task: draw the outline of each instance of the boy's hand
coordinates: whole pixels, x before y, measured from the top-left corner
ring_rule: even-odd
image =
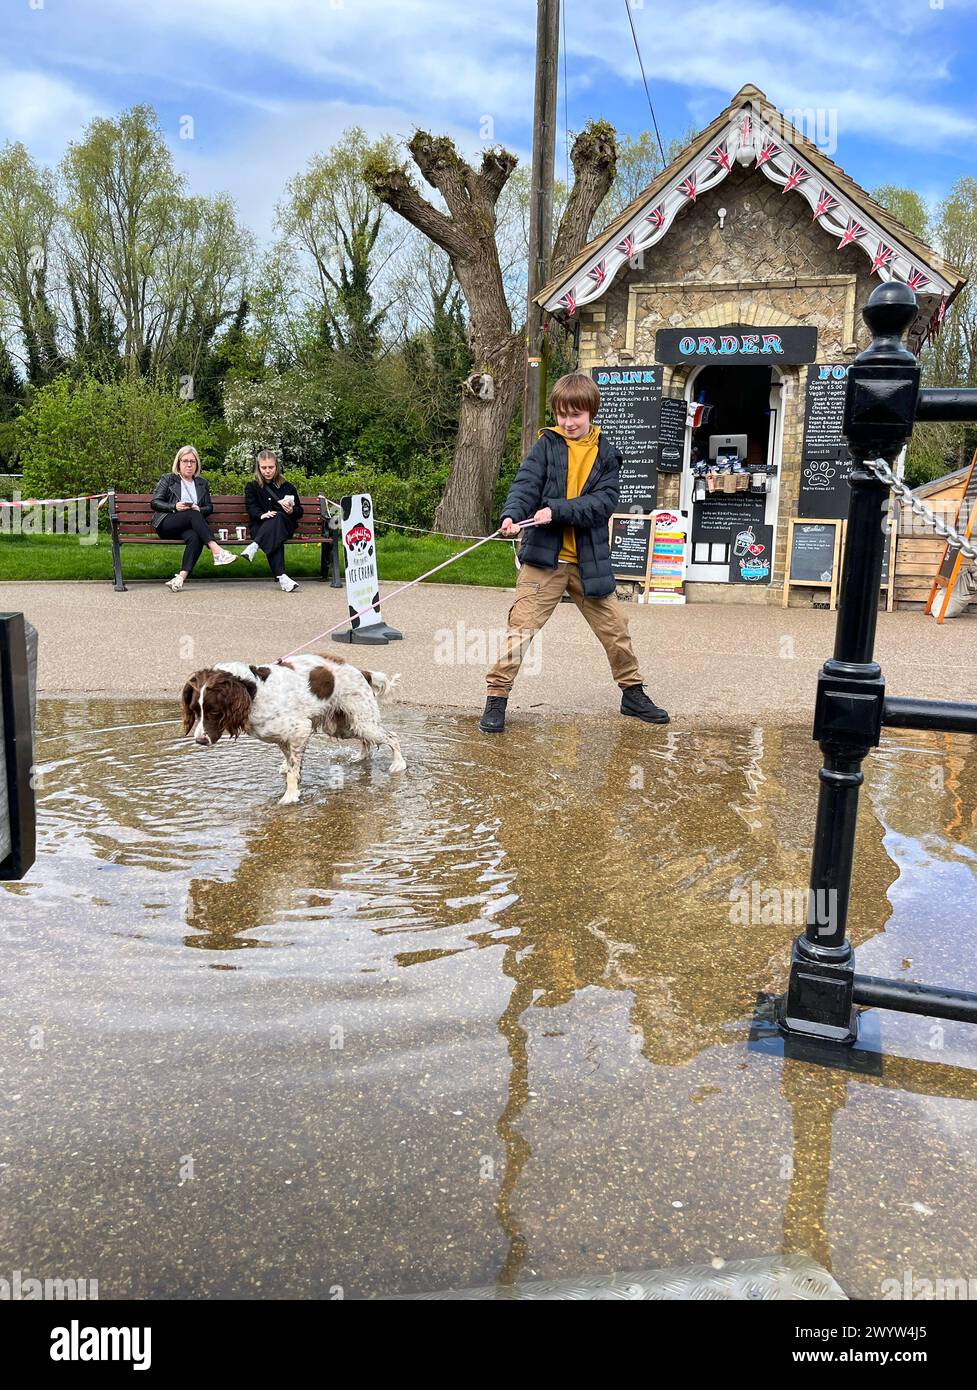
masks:
[[[552,512],[550,507],[544,507],[537,511],[532,519],[539,524],[547,524],[552,522]]]
[[[519,533],[519,529],[509,516],[502,519],[500,530],[503,537],[516,537]]]

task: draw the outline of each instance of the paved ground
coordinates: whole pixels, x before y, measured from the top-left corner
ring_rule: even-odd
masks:
[[[104,582],[41,582],[0,584],[0,611],[23,611],[40,633],[39,683],[42,694],[177,695],[188,672],[226,658],[260,662],[276,658],[344,617],[344,593],[311,581],[289,596],[267,582],[201,583],[176,596],[156,584],[137,584],[121,595]],[[823,611],[700,604],[671,608],[626,605],[635,647],[651,694],[682,724],[805,724],[811,717],[817,669],[832,650],[835,615]],[[344,648],[358,665],[403,673],[398,698],[410,704],[478,709],[484,697],[484,670],[512,599],[510,590],[428,584],[406,591],[384,610],[384,619],[404,631],[404,640],[382,648]],[[877,651],[892,694],[977,701],[977,623],[971,615],[938,625],[918,612],[879,615]],[[572,604],[562,604],[543,633],[539,660],[528,660],[509,706],[512,712],[599,714],[614,710],[618,699],[599,646]]]

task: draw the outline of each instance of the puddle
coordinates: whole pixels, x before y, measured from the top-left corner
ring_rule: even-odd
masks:
[[[781,989],[810,861],[819,754],[805,729],[717,733],[650,730],[632,721],[514,721],[503,740],[479,736],[473,716],[390,708],[410,769],[392,779],[382,754],[370,767],[322,739],[307,757],[302,804],[278,808],[277,752],[246,740],[202,751],[176,737],[177,727],[117,728],[172,717],[172,706],[155,702],[41,701],[40,859],[26,884],[0,886],[0,1276],[98,1278],[100,1297],[364,1296],[808,1252],[855,1298],[882,1298],[891,1279],[977,1277],[971,1215],[977,1203],[977,1034],[970,1026],[873,1011],[863,1017],[863,1043],[882,1063],[847,1072],[785,1058],[775,1040],[748,1041],[756,996]],[[977,744],[961,736],[893,734],[867,764],[850,929],[861,972],[977,989]]]

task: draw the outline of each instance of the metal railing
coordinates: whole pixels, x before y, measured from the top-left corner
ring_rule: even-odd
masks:
[[[834,652],[819,673],[813,733],[823,752],[806,932],[794,941],[787,991],[779,1002],[778,1021],[784,1033],[841,1044],[853,1044],[857,1035],[857,1004],[977,1023],[977,993],[855,974],[854,952],[846,931],[863,760],[880,741],[883,726],[977,734],[977,705],[888,696],[874,648],[884,542],[881,520],[888,502],[890,484],[884,479],[910,437],[915,420],[977,420],[977,389],[920,389],[920,365],[902,342],[902,335],[917,313],[914,293],[894,280],[876,288],[863,312],[874,339],[849,368],[844,421],[845,438],[855,461]],[[827,917],[820,906],[832,904]]]

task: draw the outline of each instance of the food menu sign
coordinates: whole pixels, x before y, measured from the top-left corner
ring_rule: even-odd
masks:
[[[643,581],[647,576],[653,532],[654,519],[651,515],[615,514],[610,518],[610,549],[612,574],[617,578]]]
[[[687,404],[684,398],[664,397],[661,402],[660,414],[658,468],[662,472],[680,472],[683,464],[686,430]]]
[[[591,373],[601,393],[601,405],[595,421],[622,453],[623,461],[620,473],[620,496],[618,506],[620,512],[651,513],[656,505],[660,411],[662,398],[662,367],[653,365],[648,367],[620,368],[593,368]]]
[[[805,398],[804,432],[798,514],[803,517],[847,519],[850,502],[849,482],[853,461],[843,436],[844,409],[848,370],[846,364],[816,364],[808,367]]]

